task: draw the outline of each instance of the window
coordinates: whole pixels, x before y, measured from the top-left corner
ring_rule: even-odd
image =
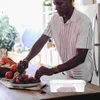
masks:
[[[33,31],[34,36],[35,35],[37,35],[37,31],[40,35],[41,34],[42,26],[42,12],[43,14],[42,10],[43,6],[42,8],[42,0],[0,0],[0,12],[6,14],[9,18],[9,23],[14,26],[15,26],[17,31],[18,31],[20,37],[18,41],[19,43],[19,41],[22,42],[22,39],[21,39],[24,32],[26,32],[27,30],[31,30],[29,31],[28,31],[31,35]]]

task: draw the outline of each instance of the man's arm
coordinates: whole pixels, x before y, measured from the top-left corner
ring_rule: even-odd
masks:
[[[49,38],[49,37],[43,34],[33,46],[30,51],[29,53],[25,59],[27,59],[29,61],[38,54],[48,40]],[[33,36],[33,38],[34,38],[34,37]]]
[[[26,56],[27,57],[22,60],[17,64],[17,68],[18,72],[23,73],[26,68],[28,68],[28,64],[30,60],[38,54],[48,40],[49,38],[49,37],[43,34],[37,41],[33,46],[30,51],[28,55]]]
[[[88,51],[88,49],[77,49],[77,53],[78,52],[76,56],[67,62],[57,66],[57,67],[60,72],[69,70],[75,67],[76,67],[84,62]]]
[[[57,66],[57,68],[47,68],[43,66],[41,67],[36,71],[35,78],[40,79],[41,76],[46,75],[51,75],[55,74],[59,72],[66,71],[78,66],[78,65],[83,63],[85,60],[88,50],[89,49],[77,49],[77,53],[78,52],[76,56],[67,62],[63,64]]]

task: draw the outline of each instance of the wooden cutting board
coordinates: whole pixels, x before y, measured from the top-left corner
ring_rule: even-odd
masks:
[[[0,79],[0,83],[4,85],[5,86],[10,89],[16,89],[25,90],[29,90],[33,91],[31,90],[37,91],[46,86],[46,84],[41,83],[41,84],[31,87],[26,88],[20,87],[15,87],[11,85],[10,80],[5,80],[7,79],[4,78]]]

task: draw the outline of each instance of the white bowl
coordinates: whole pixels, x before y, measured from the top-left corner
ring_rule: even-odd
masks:
[[[53,92],[84,92],[86,83],[84,80],[75,80],[71,79],[73,80],[52,80],[49,82],[50,86],[50,91]]]

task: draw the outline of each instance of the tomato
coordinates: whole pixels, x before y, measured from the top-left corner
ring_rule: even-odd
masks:
[[[12,79],[13,77],[14,76],[12,71],[9,71],[5,73],[5,77],[8,79]]]
[[[2,59],[1,57],[1,61],[5,63],[7,62],[7,58],[5,57],[3,57]]]
[[[13,65],[12,64],[10,68],[13,73],[17,71],[17,66],[18,65],[14,64]]]
[[[5,63],[9,63],[10,65],[15,64],[15,62],[11,60],[11,59],[6,57],[2,57],[1,60],[1,61]]]

